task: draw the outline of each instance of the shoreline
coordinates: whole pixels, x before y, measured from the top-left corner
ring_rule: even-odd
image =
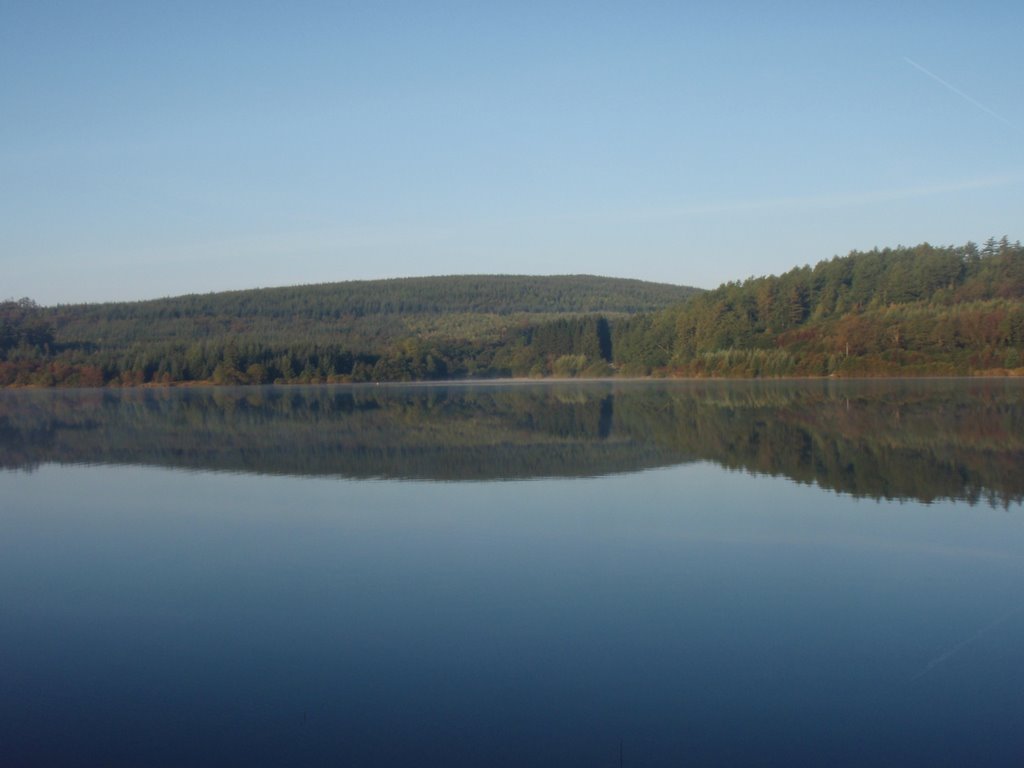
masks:
[[[480,386],[484,387],[583,384],[693,383],[784,382],[948,381],[1024,380],[1024,372],[1002,370],[998,372],[983,371],[973,374],[931,376],[927,375],[829,376],[730,377],[702,376],[554,377],[533,378],[529,377],[473,378],[430,380],[362,382],[342,381],[243,383],[217,384],[211,381],[153,382],[132,385],[120,384],[97,387],[29,384],[20,386],[10,385],[0,387],[0,391],[91,390],[101,391],[110,390],[229,389],[255,389],[277,387],[427,388]]]

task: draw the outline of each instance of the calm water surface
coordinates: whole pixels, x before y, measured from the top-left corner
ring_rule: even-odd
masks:
[[[1024,509],[1024,386],[1011,382],[653,384],[83,392],[0,392],[0,747],[5,765],[558,765],[1019,765],[1024,759]]]

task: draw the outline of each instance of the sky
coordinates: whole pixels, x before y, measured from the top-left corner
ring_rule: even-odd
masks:
[[[1019,55],[1024,3],[529,2],[82,2],[0,0],[0,299],[26,296],[45,304],[137,299],[244,288],[407,276],[479,273],[609,275],[704,287],[790,269],[857,250],[930,242],[941,246],[1024,234],[1024,69]]]

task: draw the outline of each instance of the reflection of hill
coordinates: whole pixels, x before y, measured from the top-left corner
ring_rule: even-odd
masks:
[[[526,385],[512,386],[264,388],[260,389],[0,392],[0,467],[31,467],[43,462],[133,463],[183,468],[285,474],[450,480],[590,476],[706,459],[730,468],[781,475],[859,496],[914,499],[962,498],[1008,504],[1024,498],[1024,387],[1020,381],[940,382],[702,382]]]
[[[8,392],[0,394],[0,466],[25,467],[48,461],[67,462],[154,464],[171,467],[280,474],[451,480],[470,479],[506,479],[607,474],[669,464],[674,458],[667,449],[625,435],[610,437],[613,398],[608,389],[547,386],[475,389],[464,387],[445,388],[337,387],[157,390]]]

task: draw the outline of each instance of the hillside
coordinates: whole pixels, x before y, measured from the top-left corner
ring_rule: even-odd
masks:
[[[687,299],[697,289],[639,281],[583,275],[545,277],[478,275],[360,281],[182,296],[141,302],[59,306],[49,311],[58,344],[96,340],[153,341],[171,338],[210,338],[226,333],[255,335],[264,340],[325,337],[336,340],[339,334],[353,338],[375,339],[406,328],[458,337],[463,325],[467,336],[487,335],[497,324],[490,319],[535,315],[587,314],[630,314],[663,308]],[[467,325],[466,317],[477,318]]]
[[[28,301],[0,303],[0,386],[94,386],[200,382],[238,384],[432,380],[513,376],[576,377],[653,375],[703,377],[1024,375],[1024,247],[1005,239],[954,247],[919,246],[851,253],[777,275],[727,283],[712,291],[592,276],[527,277],[471,276],[399,279],[232,292],[140,302],[40,308]]]
[[[853,253],[779,275],[729,283],[699,295],[687,304],[620,323],[615,338],[616,360],[624,368],[639,372],[660,370],[672,375],[749,377],[782,376],[968,375],[983,373],[1024,372],[1024,246],[1003,240],[955,247],[920,246]]]
[[[581,275],[551,277],[476,275],[360,281],[182,296],[148,301],[38,307],[27,301],[4,303],[0,309],[0,384],[37,384],[99,385],[211,380],[220,383],[261,383],[278,380],[290,381],[415,379],[489,374],[492,354],[512,337],[552,323],[593,323],[597,317],[612,318],[661,309],[689,299],[698,289],[635,280]]]

